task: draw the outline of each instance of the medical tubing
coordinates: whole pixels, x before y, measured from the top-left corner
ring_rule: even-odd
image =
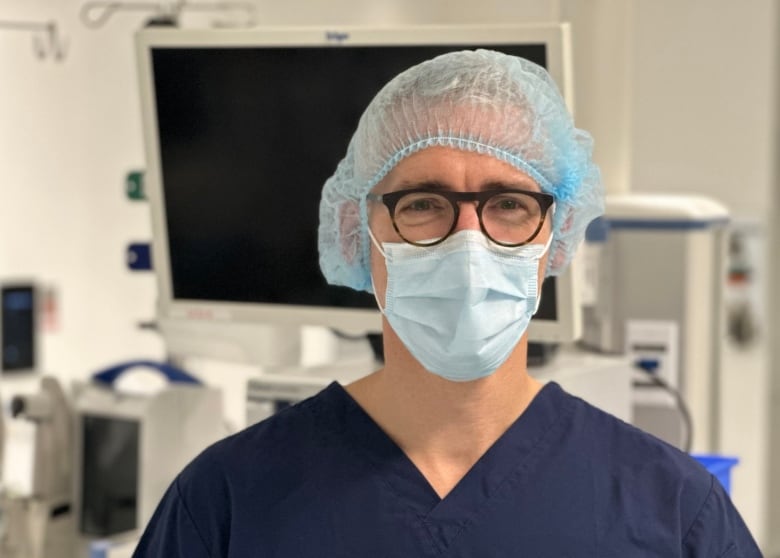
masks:
[[[677,408],[683,423],[685,433],[681,449],[687,453],[691,453],[694,430],[691,416],[687,405],[681,393],[662,378],[658,376],[656,372],[658,363],[641,360],[635,363],[636,368],[643,372],[645,376],[653,385],[662,389],[671,395],[675,400]]]

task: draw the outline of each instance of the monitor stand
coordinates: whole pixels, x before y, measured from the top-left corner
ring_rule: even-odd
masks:
[[[198,320],[181,320],[161,318],[158,323],[159,330],[165,343],[169,359],[176,360],[191,357],[195,357],[254,366],[262,369],[297,365],[301,362],[302,352],[302,341],[301,328],[297,326]]]
[[[260,374],[286,375],[327,378],[347,383],[381,367],[381,336],[346,335],[321,326],[292,326],[210,321],[192,321],[160,319],[159,328],[167,348],[168,358],[173,361],[181,361],[192,357],[255,367]]]
[[[285,371],[297,375],[329,378],[345,383],[359,378],[381,367],[381,361],[377,354],[377,340],[375,334],[370,337],[364,334],[356,335],[346,335],[325,327],[313,326],[304,326],[302,330],[302,356],[299,367]],[[381,337],[378,342],[381,346]]]

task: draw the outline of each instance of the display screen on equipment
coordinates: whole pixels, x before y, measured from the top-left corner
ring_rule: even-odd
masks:
[[[80,517],[80,531],[86,535],[105,537],[135,529],[137,521],[139,471],[139,445],[140,425],[138,421],[87,415],[82,417],[82,454],[81,481],[82,503]]]
[[[317,239],[320,194],[325,180],[336,170],[364,108],[387,81],[407,67],[448,51],[479,48],[475,44],[438,46],[387,46],[239,48],[235,47],[177,48],[156,47],[152,52],[153,78],[172,293],[175,300],[375,308],[374,295],[327,285],[319,269]],[[486,44],[482,46],[521,56],[546,67],[545,44]],[[555,313],[554,285],[548,281],[541,311]]]
[[[548,69],[570,111],[574,109],[570,26],[564,22],[539,24],[410,26],[367,28],[274,27],[238,30],[146,28],[136,35],[143,127],[147,161],[144,185],[152,213],[153,263],[158,282],[157,319],[168,348],[177,353],[271,365],[295,359],[278,341],[259,348],[255,339],[294,339],[296,328],[323,327],[352,337],[382,331],[382,321],[373,294],[327,284],[320,270],[318,245],[319,207],[323,185],[335,171],[368,103],[389,80],[413,65],[451,51],[487,48],[526,58]],[[550,343],[573,341],[582,329],[575,264],[558,276],[544,281],[540,308],[529,326],[529,340]]]
[[[2,315],[2,320],[0,324],[0,352],[2,356],[2,371],[7,372],[30,370],[35,369],[35,291],[33,286],[5,286],[0,291],[0,308]]]

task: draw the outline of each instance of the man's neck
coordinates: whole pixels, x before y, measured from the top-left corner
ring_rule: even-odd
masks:
[[[441,497],[447,494],[476,462],[525,410],[541,387],[540,383],[528,376],[526,368],[527,341],[523,339],[503,365],[488,377],[468,382],[453,382],[426,371],[409,353],[391,329],[385,328],[385,368],[347,387],[348,392],[414,463]]]

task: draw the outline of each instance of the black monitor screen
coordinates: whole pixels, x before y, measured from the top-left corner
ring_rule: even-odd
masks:
[[[82,417],[82,446],[80,531],[86,535],[105,537],[137,528],[137,523],[140,441],[140,425],[138,421],[86,415]]]
[[[2,319],[0,326],[0,353],[2,357],[2,371],[9,372],[33,369],[35,365],[35,291],[33,286],[16,286],[12,287],[3,287],[0,293],[0,312]]]
[[[433,46],[233,48],[154,48],[152,57],[173,298],[177,299],[326,306],[375,307],[373,295],[327,285],[318,265],[317,235],[320,191],[344,154],[361,113],[378,90],[396,74],[414,64],[449,51],[477,46]],[[543,44],[505,45],[482,45],[519,55],[546,67],[546,50]]]

